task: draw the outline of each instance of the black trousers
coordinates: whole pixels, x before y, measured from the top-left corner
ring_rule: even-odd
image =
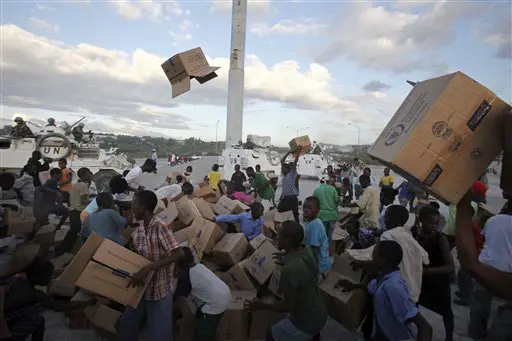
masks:
[[[73,248],[76,241],[76,237],[81,230],[82,223],[80,217],[81,211],[75,210],[71,210],[69,213],[70,224],[70,228],[60,245],[56,248],[55,255],[58,256],[62,255],[64,253],[70,252]]]
[[[280,201],[277,208],[279,213],[280,212],[292,211],[296,222],[299,222],[299,213],[298,206],[299,202],[298,200],[298,196],[294,195],[292,196],[284,196]]]

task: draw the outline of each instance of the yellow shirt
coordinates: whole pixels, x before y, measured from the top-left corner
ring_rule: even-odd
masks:
[[[219,188],[218,186],[222,178],[222,176],[220,172],[216,171],[211,171],[208,173],[208,177],[210,185],[210,186],[212,189],[217,191]]]
[[[380,180],[380,183],[385,186],[388,186],[392,184],[395,180],[394,176],[390,175],[388,176],[382,176]]]

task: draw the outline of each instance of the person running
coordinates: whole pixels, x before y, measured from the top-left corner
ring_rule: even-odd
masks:
[[[143,297],[136,308],[127,306],[116,326],[119,338],[124,341],[139,341],[141,323],[145,320],[147,321],[148,337],[150,341],[167,341],[172,340],[172,313],[173,305],[172,301],[173,287],[173,264],[184,258],[184,254],[174,236],[170,227],[153,213],[158,201],[154,191],[142,190],[135,194],[132,208],[135,219],[144,223],[134,231],[132,243],[137,253],[153,262],[139,271],[132,277],[131,286],[141,286],[150,273],[154,271]]]
[[[261,234],[264,222],[262,216],[263,216],[264,208],[261,203],[253,203],[250,207],[252,212],[247,212],[238,214],[230,215],[219,215],[215,217],[215,222],[222,223],[240,223],[240,230],[250,241]]]
[[[426,205],[420,209],[419,216],[419,222],[421,227],[421,231],[417,238],[418,242],[427,252],[429,256],[430,264],[423,268],[423,279],[419,304],[432,311],[436,312],[442,316],[445,329],[446,341],[452,341],[454,329],[454,317],[452,309],[451,290],[450,286],[451,278],[454,272],[454,264],[447,239],[441,233],[437,231],[440,215],[439,211],[430,205]]]
[[[306,222],[304,226],[305,244],[311,248],[315,257],[318,261],[320,280],[324,280],[332,265],[332,259],[329,255],[330,243],[326,233],[325,227],[321,220],[317,217],[320,211],[320,200],[316,197],[312,196],[305,199],[303,206],[303,211],[304,219]]]
[[[219,184],[222,179],[222,175],[219,171],[219,165],[217,164],[212,165],[212,169],[208,174],[209,184],[211,188],[215,191],[219,191]]]
[[[62,177],[62,171],[58,168],[53,168],[50,172],[50,179],[47,180],[44,185],[36,189],[34,199],[34,216],[37,228],[44,226],[49,224],[48,217],[49,214],[54,214],[61,217],[61,219],[55,228],[59,230],[67,219],[69,214],[68,208],[62,205],[63,197],[58,188],[58,184]]]
[[[247,175],[252,179],[251,184],[256,202],[261,202],[261,200],[269,200],[272,204],[274,201],[275,191],[271,184],[267,179],[263,173],[259,172],[255,172],[252,167],[248,167],[246,170]]]
[[[194,255],[189,247],[182,247],[184,258],[176,262],[178,270],[178,278],[177,287],[175,293],[175,297],[191,297],[196,307],[198,307],[196,314],[195,334],[194,341],[215,341],[217,327],[224,313],[228,308],[232,300],[231,292],[228,286],[221,280],[209,269],[201,263],[196,263],[194,259]]]
[[[235,171],[232,176],[231,179],[231,183],[233,186],[233,191],[236,192],[245,192],[246,189],[245,186],[247,179],[246,175],[241,171],[241,168],[239,164],[235,165]]]
[[[330,246],[332,243],[332,236],[336,223],[340,218],[338,210],[339,198],[336,190],[333,186],[333,183],[331,179],[327,180],[329,182],[321,181],[320,186],[313,191],[313,196],[319,199],[320,205],[320,211],[318,217],[323,223],[327,232],[327,236]]]
[[[273,303],[267,303],[259,299],[255,299],[245,303],[245,308],[252,311],[267,310],[290,314],[272,326],[267,336],[267,340],[274,341],[307,341],[320,339],[320,332],[325,326],[327,319],[327,314],[323,298],[318,285],[318,269],[317,262],[310,248],[303,245],[304,237],[304,231],[301,225],[293,221],[285,221],[277,231],[278,250],[285,250],[278,255],[279,261],[282,265],[279,289],[283,296],[283,300]]]
[[[70,192],[73,186],[72,181],[72,173],[73,173],[71,169],[67,167],[67,161],[65,158],[61,158],[58,162],[58,165],[62,172],[62,177],[60,181],[59,182],[59,189],[62,193],[64,198],[64,202],[68,204],[69,204],[70,198]]]
[[[339,281],[338,285],[348,291],[359,289],[367,290],[373,298],[374,314],[374,327],[371,337],[371,341],[400,341],[407,340],[430,341],[432,337],[432,328],[423,316],[412,298],[402,277],[399,269],[403,256],[403,252],[397,241],[385,240],[378,242],[373,251],[373,261],[379,273],[369,284],[355,283],[345,279]],[[417,334],[411,329],[411,324],[416,324]]]
[[[292,152],[293,151],[288,151],[281,160],[281,171],[283,176],[282,183],[282,192],[280,201],[277,208],[279,213],[280,212],[292,211],[296,222],[299,222],[299,202],[298,198],[299,192],[297,185],[297,165],[300,155],[300,147],[294,152],[296,153],[295,158],[293,163],[286,163],[286,159]]]
[[[81,213],[90,202],[89,188],[93,175],[91,171],[87,168],[80,168],[77,173],[79,180],[73,186],[70,193],[70,209],[69,213],[70,221],[70,228],[60,245],[56,249],[56,256],[62,255],[63,253],[71,251],[76,241],[76,237],[82,228],[82,224],[80,218]]]

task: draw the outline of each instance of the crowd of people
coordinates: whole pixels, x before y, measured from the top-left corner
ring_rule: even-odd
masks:
[[[285,221],[277,231],[277,247],[276,262],[281,265],[280,290],[284,298],[272,304],[257,298],[244,303],[247,310],[269,310],[289,314],[268,330],[268,340],[285,341],[318,340],[327,320],[327,311],[319,286],[331,269],[336,250],[332,235],[337,225],[345,229],[348,236],[343,243],[344,249],[361,249],[371,253],[371,260],[355,262],[353,266],[363,270],[368,280],[364,283],[342,280],[337,284],[347,291],[362,289],[367,291],[369,298],[361,331],[365,338],[377,341],[432,340],[432,327],[419,311],[420,305],[442,316],[447,341],[454,340],[454,319],[450,286],[455,276],[455,264],[451,252],[456,243],[461,267],[457,275],[460,294],[455,303],[470,306],[469,333],[471,337],[497,341],[512,340],[512,212],[509,194],[503,193],[507,203],[499,214],[492,217],[475,204],[484,202],[487,185],[484,179],[478,180],[460,204],[452,206],[445,223],[438,202],[429,201],[426,192],[406,181],[398,185],[387,167],[377,183],[370,169],[356,158],[353,165],[329,166],[316,189],[301,204],[297,163],[301,148],[288,152],[281,160],[281,195],[276,199],[277,179],[270,179],[258,168],[247,167],[244,173],[239,165],[229,179],[224,179],[216,163],[203,180],[213,191],[248,204],[251,210],[240,214],[216,216],[215,223],[237,223],[249,241],[262,234],[265,205],[280,212],[293,212],[293,220]],[[132,276],[132,285],[140,285],[150,272],[155,272],[138,307],[126,307],[116,327],[121,340],[139,340],[142,322],[146,322],[150,341],[171,341],[173,295],[191,296],[199,302],[195,340],[214,340],[218,323],[231,302],[231,291],[213,272],[195,260],[191,250],[177,243],[171,226],[153,214],[159,200],[175,200],[192,195],[198,184],[193,182],[191,165],[181,174],[167,177],[162,185],[152,190],[142,187],[142,173],[156,173],[156,160],[152,158],[111,179],[108,191],[98,193],[92,185],[92,172],[86,168],[78,168],[75,179],[64,158],[58,162],[58,168],[50,168],[50,160],[42,160],[40,153],[34,152],[18,179],[7,173],[0,174],[1,191],[14,190],[20,205],[33,207],[35,220],[34,231],[26,239],[32,238],[39,228],[48,224],[50,214],[59,216],[58,230],[69,220],[69,229],[51,257],[56,257],[72,250],[78,237],[84,240],[94,233],[127,247],[153,262]],[[87,306],[95,302],[57,301],[34,287],[47,285],[52,276],[53,266],[48,260],[36,258],[31,263],[1,279],[5,289],[4,320],[13,340],[23,340],[31,335],[34,341],[43,340],[45,320],[40,313],[45,309],[61,311]],[[487,328],[492,297],[500,297],[505,300],[493,318],[493,326]],[[344,206],[350,208],[350,214],[342,218],[339,209]],[[49,170],[50,177],[41,183],[39,174]],[[411,211],[415,215],[414,223],[407,227]],[[173,276],[178,276],[177,288],[173,288]],[[287,162],[288,155],[294,155],[293,162]]]

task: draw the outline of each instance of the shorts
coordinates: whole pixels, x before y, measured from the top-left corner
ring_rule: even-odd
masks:
[[[277,323],[271,327],[271,332],[273,337],[275,341],[310,341],[313,337],[313,336],[305,333],[300,330],[293,325],[292,321],[288,318],[284,318]]]

